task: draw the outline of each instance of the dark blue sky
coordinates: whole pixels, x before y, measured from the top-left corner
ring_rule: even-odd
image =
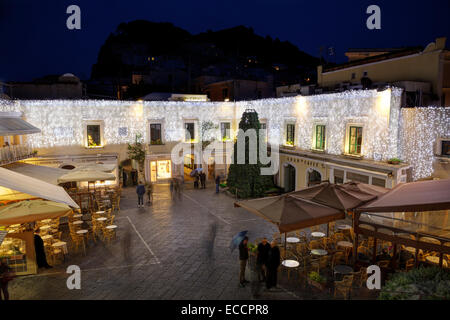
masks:
[[[306,52],[318,56],[320,46],[334,46],[336,50],[336,61],[341,62],[345,61],[344,51],[350,47],[391,47],[425,45],[440,36],[450,37],[450,0],[363,0],[359,1],[341,0],[317,0],[313,1],[293,0],[229,0],[225,1],[209,0],[59,0],[0,0],[0,80],[28,80],[48,74],[74,73],[84,79],[89,78],[92,65],[96,60],[99,49],[109,33],[114,31],[120,22],[142,19],[158,22],[170,22],[192,33],[202,32],[208,29],[217,30],[243,24],[253,28],[257,34],[290,41]],[[366,8],[372,4],[380,5],[382,12],[382,30],[371,31],[366,28]],[[82,29],[78,31],[71,31],[66,28],[66,7],[74,3],[81,7]],[[450,38],[446,45],[450,48]]]

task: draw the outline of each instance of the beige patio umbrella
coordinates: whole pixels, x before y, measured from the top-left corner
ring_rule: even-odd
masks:
[[[5,226],[16,224],[30,223],[31,222],[47,219],[51,219],[67,215],[72,211],[70,207],[64,204],[43,200],[29,200],[27,201],[23,201],[0,207],[0,225]]]
[[[91,170],[105,172],[111,173],[116,167],[116,165],[114,164],[110,164],[92,163],[88,163],[77,167],[71,171],[84,171],[88,170],[89,171]]]
[[[99,181],[111,180],[115,180],[116,178],[114,174],[100,171],[92,170],[71,170],[70,172],[58,178],[58,183],[74,182]]]

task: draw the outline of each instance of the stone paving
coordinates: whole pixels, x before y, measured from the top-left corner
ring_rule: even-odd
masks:
[[[244,288],[238,287],[238,250],[231,253],[229,247],[230,239],[239,231],[248,230],[250,240],[264,236],[270,237],[276,231],[276,227],[268,222],[240,208],[233,208],[234,199],[223,193],[216,195],[212,185],[204,190],[195,190],[187,186],[180,198],[172,199],[168,184],[158,184],[155,189],[153,205],[137,209],[136,197],[134,188],[124,188],[121,204],[121,211],[116,214],[115,223],[118,227],[116,240],[108,245],[100,241],[89,244],[86,257],[79,254],[71,254],[64,264],[48,270],[40,270],[39,274],[19,277],[10,283],[11,299],[220,299],[254,299],[252,291],[256,286],[248,285]],[[258,299],[277,299],[328,298],[303,291],[297,283],[295,276],[288,281],[286,276],[282,274],[279,281],[280,287],[272,292],[260,289]],[[68,275],[65,271],[68,265],[78,265],[81,269],[81,290],[69,290],[66,285]]]

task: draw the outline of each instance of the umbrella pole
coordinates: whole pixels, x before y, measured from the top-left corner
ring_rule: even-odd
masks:
[[[287,234],[285,231],[285,254],[286,256],[287,246]]]

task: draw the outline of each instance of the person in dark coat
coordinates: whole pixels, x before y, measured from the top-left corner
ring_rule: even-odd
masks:
[[[124,169],[123,172],[123,176],[122,174],[123,178],[123,187],[127,187],[128,174],[127,173]]]
[[[40,235],[40,231],[39,227],[35,232],[34,237],[34,241],[36,256],[36,261],[39,269],[43,267],[48,269],[49,268],[53,268],[47,263],[46,256],[44,247],[44,243]]]
[[[221,180],[221,179],[220,175],[217,175],[215,179],[216,189],[216,194],[220,193],[219,192],[219,188]]]
[[[199,188],[199,176],[198,172],[195,172],[194,179],[194,188],[197,189]]]
[[[200,178],[201,188],[204,189],[206,188],[206,174],[202,171],[200,174]]]
[[[0,262],[0,284],[1,288],[0,295],[0,300],[2,300],[2,292],[4,300],[9,300],[8,282],[12,280],[14,276],[12,272],[12,269],[7,265],[6,260],[7,259],[1,259]]]
[[[247,282],[248,283],[250,282],[245,279],[245,273],[247,262],[249,257],[247,244],[248,242],[248,237],[245,237],[241,242],[239,245],[239,252],[240,268],[240,272],[239,276],[240,284],[243,288]]]
[[[276,287],[277,283],[277,278],[278,268],[281,263],[281,259],[279,247],[277,245],[276,241],[272,241],[271,244],[271,248],[268,255],[267,266],[266,264],[267,270],[267,274],[266,285],[267,289],[269,289],[273,287]]]
[[[261,283],[262,282],[266,281],[266,266],[268,259],[269,252],[271,248],[270,244],[268,243],[267,238],[263,237],[262,242],[258,244],[256,264],[258,273],[258,279]]]
[[[138,186],[136,188],[136,192],[138,196],[138,207],[144,207],[144,196],[146,192],[144,184],[141,182],[139,182]]]

